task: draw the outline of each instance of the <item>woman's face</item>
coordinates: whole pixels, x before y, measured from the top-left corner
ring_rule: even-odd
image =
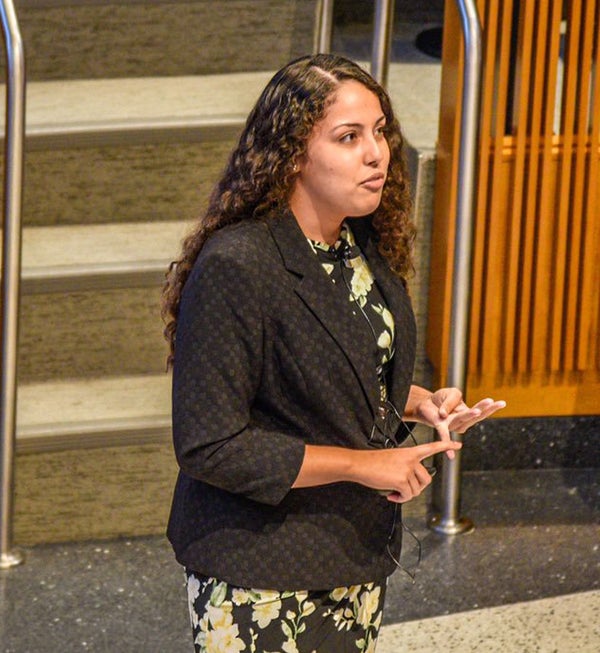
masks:
[[[341,83],[336,92],[334,101],[328,108],[322,120],[316,124],[308,141],[306,155],[297,162],[298,172],[290,203],[292,209],[300,223],[319,224],[326,227],[334,225],[339,226],[345,217],[359,217],[373,212],[379,205],[390,159],[389,147],[384,134],[385,118],[378,97],[359,82],[349,80]]]

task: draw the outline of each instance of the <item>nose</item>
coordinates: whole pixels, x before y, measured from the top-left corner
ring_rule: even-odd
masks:
[[[378,138],[373,135],[365,141],[365,160],[366,164],[371,166],[378,165],[384,159],[387,143],[384,138]]]

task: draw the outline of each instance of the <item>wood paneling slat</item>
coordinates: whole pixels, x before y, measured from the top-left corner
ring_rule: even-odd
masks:
[[[554,250],[555,267],[551,297],[553,301],[551,331],[550,368],[552,372],[564,372],[563,362],[564,358],[564,332],[563,332],[568,259],[570,253],[568,245],[571,202],[572,165],[573,161],[572,152],[574,145],[574,130],[576,110],[579,100],[577,96],[578,84],[579,35],[581,26],[581,8],[579,3],[570,2],[566,38],[566,52],[561,115],[561,131],[563,146],[563,154],[560,163],[557,225]]]
[[[485,341],[479,327],[485,320],[485,289],[487,285],[485,262],[485,248],[487,230],[488,196],[492,171],[490,151],[494,126],[495,74],[496,49],[499,47],[498,0],[490,0],[484,8],[485,13],[482,17],[483,23],[491,26],[484,41],[484,63],[482,81],[479,156],[480,161],[478,193],[476,200],[476,218],[474,227],[473,274],[470,326],[469,369],[472,374],[481,369],[482,346]]]
[[[502,4],[502,10],[497,51],[498,61],[489,62],[492,67],[497,67],[497,78],[494,85],[494,92],[496,99],[492,155],[490,170],[488,177],[491,188],[488,192],[488,201],[480,214],[480,221],[486,233],[481,238],[484,244],[484,250],[482,254],[485,285],[483,296],[482,320],[476,326],[480,333],[480,343],[478,347],[479,370],[484,374],[497,375],[500,368],[499,345],[501,341],[501,330],[503,307],[499,300],[502,296],[503,288],[503,271],[497,267],[502,258],[497,256],[497,251],[504,251],[506,235],[499,205],[506,201],[506,196],[493,181],[500,173],[503,163],[506,118],[508,109],[508,94],[503,90],[509,87],[513,0],[505,0]],[[492,35],[493,26],[490,25],[485,33]]]
[[[540,175],[538,180],[539,214],[536,225],[535,250],[533,256],[536,262],[533,272],[535,278],[532,301],[533,305],[531,327],[531,348],[530,371],[536,370],[549,371],[549,363],[550,303],[547,298],[551,297],[551,278],[550,274],[554,261],[552,254],[555,222],[554,218],[555,204],[554,173],[555,163],[553,156],[555,139],[554,135],[560,44],[560,28],[562,13],[562,2],[553,2],[550,24],[550,42],[547,55],[545,77],[546,83],[543,113],[543,148]]]
[[[516,370],[521,373],[530,372],[530,364],[531,344],[530,340],[531,324],[535,318],[533,288],[535,238],[538,221],[538,192],[540,155],[546,144],[542,139],[543,113],[545,94],[545,72],[547,65],[547,51],[550,39],[549,6],[545,2],[540,5],[537,20],[537,28],[532,36],[534,44],[533,53],[533,73],[530,89],[530,116],[528,128],[530,143],[526,174],[526,189],[523,208],[522,243],[520,254],[520,279],[518,289],[517,313],[512,316],[516,323],[517,339],[515,344],[516,354]]]
[[[576,352],[578,339],[582,335],[581,326],[583,314],[591,309],[589,302],[582,302],[582,287],[581,266],[583,253],[584,209],[589,162],[591,158],[586,137],[588,133],[592,75],[592,63],[594,36],[595,0],[588,0],[582,8],[583,19],[581,24],[578,68],[578,103],[575,122],[576,143],[571,213],[569,243],[571,254],[569,258],[565,288],[566,292],[564,323],[564,356],[566,370],[575,370],[582,369],[578,364]]]
[[[535,8],[535,3],[528,2],[520,4],[517,58],[515,81],[516,108],[513,129],[516,142],[515,160],[512,173],[511,192],[512,196],[510,210],[506,217],[507,231],[507,249],[505,253],[506,264],[503,288],[502,336],[501,334],[502,369],[504,373],[513,373],[514,369],[514,360],[517,347],[517,336],[516,319],[519,309],[518,296],[521,283],[520,267],[522,224],[524,218],[523,207],[527,167],[528,130],[531,108],[531,98],[530,94]]]
[[[576,367],[580,370],[592,368],[600,371],[600,339],[599,335],[600,325],[599,321],[600,301],[600,125],[600,0],[596,0],[594,57],[595,67],[591,81],[590,120],[590,155],[586,188],[585,207],[585,231],[582,242],[581,263],[581,301],[582,307],[580,323],[580,336],[577,342]]]

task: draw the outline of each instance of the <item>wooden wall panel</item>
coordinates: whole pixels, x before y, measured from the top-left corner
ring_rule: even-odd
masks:
[[[509,405],[503,416],[587,414],[600,412],[600,273],[600,0],[567,1],[531,0],[479,0],[484,36],[484,52],[469,347],[467,394],[472,401],[486,395],[507,399]],[[437,171],[432,262],[428,350],[439,384],[445,384],[450,328],[451,280],[456,198],[462,45],[454,38],[444,40],[439,149],[441,163]],[[460,34],[459,19],[452,1],[446,4],[445,34]]]

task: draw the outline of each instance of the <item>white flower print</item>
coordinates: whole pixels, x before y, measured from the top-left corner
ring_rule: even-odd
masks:
[[[331,275],[334,269],[334,265],[332,264],[327,263],[323,263],[322,266],[324,268],[328,275]]]
[[[261,592],[261,599],[259,602],[255,603],[253,607],[252,620],[258,624],[259,628],[264,629],[270,624],[272,620],[277,619],[281,610],[282,604],[281,600],[277,599],[275,600],[267,594]]]
[[[190,620],[194,628],[198,626],[199,618],[194,607],[194,603],[200,593],[200,582],[193,574],[189,576],[187,583],[188,603],[190,614]]]
[[[379,605],[380,593],[380,588],[376,587],[376,589],[364,591],[361,596],[356,619],[357,623],[366,629],[371,623],[371,621]]]
[[[355,601],[362,587],[361,585],[354,585],[347,587],[342,587],[334,589],[329,595],[334,601],[338,602],[344,599],[348,599],[351,603]]]
[[[368,637],[367,638],[356,641],[356,645],[362,653],[375,653],[377,641]]]
[[[374,279],[367,265],[361,260],[360,264],[353,268],[353,274],[351,280],[351,295],[350,300],[355,299],[362,308],[366,303],[368,293],[371,289]]]
[[[220,626],[206,633],[205,645],[207,650],[211,653],[238,653],[244,650],[246,647],[243,641],[238,637],[239,631],[238,626],[234,624]]]
[[[372,626],[378,630],[379,630],[381,624],[383,613],[384,612],[380,611],[377,617],[373,623]]]
[[[293,639],[288,639],[283,643],[282,648],[283,653],[299,653],[296,643]]]
[[[375,640],[370,639],[368,643],[366,648],[364,649],[364,653],[375,653],[376,649],[376,644],[377,644],[376,640]]]
[[[196,614],[194,625],[194,638],[196,649],[201,653],[297,653],[307,650],[309,645],[305,638],[311,639],[311,619],[316,618],[317,625],[324,619],[339,632],[335,636],[340,638],[340,643],[352,641],[356,646],[357,653],[374,653],[378,632],[382,619],[382,611],[378,609],[381,590],[375,583],[336,588],[323,597],[314,595],[306,591],[279,591],[233,587],[222,581],[212,578],[199,579],[189,572],[187,589],[190,607]]]
[[[230,626],[233,623],[232,608],[226,604],[221,606],[217,606],[207,605],[207,611],[208,619],[212,628],[221,628]]]
[[[345,597],[348,590],[348,588],[344,587],[341,587],[334,589],[330,594],[331,599],[337,602],[341,601]]]
[[[302,607],[301,614],[302,617],[306,617],[312,614],[316,609],[316,607],[314,603],[305,600],[301,606]]]
[[[377,341],[378,347],[382,349],[389,349],[391,345],[392,341],[390,333],[388,331],[384,331],[379,337]]]
[[[247,590],[243,589],[236,588],[232,590],[232,602],[238,606],[246,604],[250,602],[251,598],[250,594]]]
[[[377,313],[381,315],[385,325],[393,334],[394,328],[394,321],[392,313],[388,309],[388,308],[380,304],[376,304],[378,305],[373,305],[373,308]]]
[[[379,348],[384,349],[391,349],[394,336],[394,330],[395,326],[393,316],[387,307],[386,307],[381,304],[373,304],[372,307],[375,312],[381,316],[386,328],[380,336],[377,343]]]

